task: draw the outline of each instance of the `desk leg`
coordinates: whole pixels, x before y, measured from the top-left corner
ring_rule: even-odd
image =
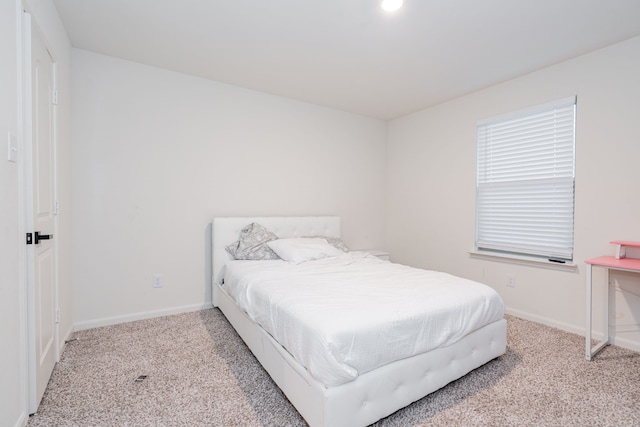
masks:
[[[595,346],[591,347],[592,330],[591,326],[592,320],[592,266],[590,263],[587,268],[586,299],[586,331],[585,335],[586,339],[586,360],[591,360],[602,349],[609,344],[609,319],[610,315],[609,304],[609,291],[610,271],[607,267],[607,286],[604,299],[606,309],[605,312],[605,323],[603,333],[605,338]]]
[[[586,326],[585,330],[586,342],[586,360],[590,361],[592,356],[591,349],[591,341],[592,303],[592,265],[588,264],[586,275]]]
[[[611,329],[610,325],[612,324],[611,319],[611,304],[616,300],[612,297],[614,291],[611,286],[611,269],[607,268],[606,281],[606,306],[604,332],[604,340],[603,338],[604,345],[608,345],[610,341],[610,335]]]

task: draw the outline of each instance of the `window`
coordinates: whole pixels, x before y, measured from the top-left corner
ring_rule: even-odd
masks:
[[[477,127],[477,184],[476,217],[476,249],[562,260],[573,260],[574,187],[575,175],[575,138],[576,98],[572,97],[533,108],[481,121]]]

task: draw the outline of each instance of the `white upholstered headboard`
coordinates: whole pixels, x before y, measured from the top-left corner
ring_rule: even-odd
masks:
[[[307,217],[222,217],[214,218],[212,222],[212,284],[220,283],[222,276],[222,270],[227,260],[233,259],[224,248],[238,239],[240,231],[247,225],[254,222],[258,223],[270,230],[281,238],[311,236],[320,235],[330,237],[341,237],[341,231],[340,216],[311,216]]]

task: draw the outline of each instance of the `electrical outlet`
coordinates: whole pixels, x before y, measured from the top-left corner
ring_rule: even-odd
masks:
[[[153,288],[159,288],[163,287],[163,283],[162,276],[161,274],[154,274],[152,278],[152,284]]]
[[[515,288],[516,281],[516,277],[512,275],[508,275],[507,278],[507,286],[510,287]]]

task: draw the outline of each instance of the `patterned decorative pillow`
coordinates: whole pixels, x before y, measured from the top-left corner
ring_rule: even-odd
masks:
[[[336,248],[344,252],[349,252],[349,248],[346,245],[341,238],[334,237],[320,236],[306,236],[309,238],[318,238],[326,240],[327,242]]]
[[[280,259],[276,253],[266,245],[269,241],[278,240],[278,236],[261,225],[257,223],[251,223],[242,229],[240,233],[239,240],[226,247],[226,251],[232,255],[235,260],[275,260]]]

